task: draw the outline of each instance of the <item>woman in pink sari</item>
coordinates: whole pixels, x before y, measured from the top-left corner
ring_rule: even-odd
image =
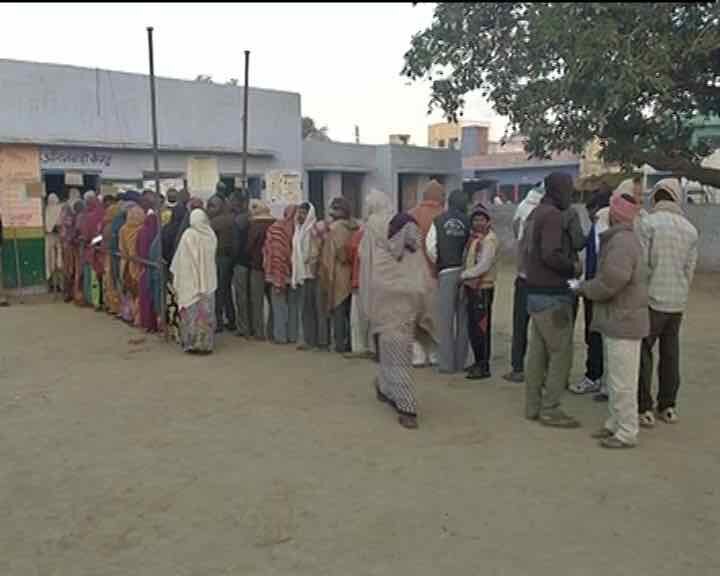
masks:
[[[158,328],[157,317],[153,304],[153,299],[150,280],[151,276],[151,270],[143,264],[139,282],[139,306],[140,326],[145,330],[149,332],[157,332]],[[152,243],[157,237],[159,226],[158,216],[151,209],[146,216],[137,238],[137,257],[150,261],[150,254]]]

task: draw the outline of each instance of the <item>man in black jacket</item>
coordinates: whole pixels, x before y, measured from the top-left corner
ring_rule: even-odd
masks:
[[[426,251],[429,259],[434,262],[438,275],[438,300],[437,317],[439,344],[439,372],[451,374],[464,371],[468,356],[467,308],[460,300],[460,276],[464,267],[463,256],[470,233],[470,224],[467,214],[468,195],[461,190],[455,190],[449,195],[448,210],[435,219],[426,237]]]
[[[231,206],[234,217],[233,234],[233,276],[232,281],[233,285],[235,302],[236,334],[241,337],[249,337],[251,333],[250,303],[249,305],[250,274],[249,256],[247,252],[247,244],[249,224],[248,203],[244,196],[234,194],[231,198]]]

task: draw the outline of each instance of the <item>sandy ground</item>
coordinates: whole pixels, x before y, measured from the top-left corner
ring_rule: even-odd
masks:
[[[401,430],[389,410],[376,402],[371,389],[374,364],[222,337],[212,358],[189,357],[153,337],[138,343],[139,334],[104,315],[45,300],[0,310],[0,570],[2,576],[155,575],[488,575],[720,575],[720,386],[720,325],[718,276],[698,279],[684,330],[681,424],[643,433],[639,449],[617,453],[600,450],[588,436],[603,420],[605,407],[585,398],[569,398],[566,408],[582,419],[584,427],[576,432],[546,429],[522,419],[523,389],[499,379],[508,363],[511,274],[502,273],[496,306],[494,380],[479,384],[417,371],[422,426],[417,432]],[[578,347],[575,372],[579,376],[584,355]]]

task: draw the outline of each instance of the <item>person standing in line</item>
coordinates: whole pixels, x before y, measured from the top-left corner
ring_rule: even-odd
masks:
[[[61,214],[63,207],[56,194],[52,193],[47,196],[47,203],[45,211],[45,254],[46,276],[50,292],[59,292],[62,285],[62,263],[61,244],[59,234]]]
[[[434,220],[445,211],[446,193],[445,188],[438,181],[433,179],[426,186],[422,194],[422,201],[414,208],[408,212],[416,221],[421,232],[422,248],[428,267],[428,278],[427,289],[434,301],[437,297],[437,276],[434,263],[429,258],[427,254],[426,239]],[[433,366],[437,365],[438,356],[436,347],[426,351],[419,342],[415,341],[413,345],[413,365],[419,367],[429,364]]]
[[[417,407],[411,370],[413,338],[434,334],[431,310],[433,304],[424,290],[427,268],[424,264],[420,231],[414,219],[406,213],[391,216],[388,195],[374,189],[366,200],[369,216],[361,250],[361,297],[363,308],[369,312],[371,330],[379,342],[379,369],[375,384],[377,399],[395,408],[400,425],[409,429],[418,428]]]
[[[116,200],[108,205],[104,212],[102,232],[102,249],[103,273],[102,277],[103,289],[103,306],[105,311],[111,314],[115,314],[119,313],[120,307],[120,299],[119,294],[116,288],[115,278],[113,274],[112,233],[114,220],[121,211],[120,203]]]
[[[174,208],[177,206],[178,191],[174,188],[167,189],[167,191],[162,208],[160,212],[161,216],[160,218],[162,228],[169,224],[172,218]]]
[[[464,371],[468,360],[467,308],[460,298],[461,276],[463,265],[463,255],[470,233],[470,224],[467,214],[468,196],[461,190],[455,190],[450,194],[447,211],[434,219],[426,238],[426,250],[428,258],[434,263],[438,277],[438,303],[437,308],[439,347],[439,372],[450,374]]]
[[[586,368],[584,377],[579,383],[570,385],[569,390],[577,395],[600,393],[603,386],[603,348],[602,335],[598,332],[591,329],[592,324],[593,304],[592,300],[584,297],[583,301],[584,321],[584,336],[586,347]],[[587,205],[587,210],[592,223],[585,247],[585,281],[594,279],[598,266],[598,258],[600,250],[600,237],[610,226],[609,215],[610,189],[606,186],[595,193]]]
[[[154,333],[158,331],[158,320],[154,305],[152,276],[153,272],[152,267],[142,264],[138,283],[139,301],[139,326],[149,333]],[[157,239],[159,228],[159,218],[153,210],[149,210],[137,237],[137,256],[145,260],[151,260],[151,249],[153,242]]]
[[[317,315],[316,326],[317,324],[317,332],[316,349],[320,351],[329,351],[331,344],[331,320],[328,311],[328,303],[329,299],[328,288],[321,280],[321,268],[320,263],[322,251],[329,234],[329,222],[326,220],[318,220],[311,229],[310,240],[310,254],[308,266],[315,276],[315,290],[316,296],[315,307]]]
[[[517,272],[514,284],[513,313],[513,325],[511,351],[511,371],[502,377],[507,381],[521,384],[525,379],[525,360],[528,338],[528,330],[530,318],[527,308],[527,278],[523,242],[526,222],[528,217],[541,201],[545,194],[544,183],[542,183],[530,190],[527,195],[518,206],[513,217],[512,228],[518,247],[516,259]]]
[[[263,248],[263,261],[266,283],[270,284],[271,296],[273,342],[277,344],[285,344],[297,342],[297,310],[295,304],[295,294],[291,295],[292,257],[292,241],[294,233],[296,206],[290,205],[285,208],[282,220],[277,220],[268,228]]]
[[[641,342],[649,333],[648,295],[647,276],[642,247],[633,228],[634,221],[640,207],[632,195],[613,196],[610,202],[610,228],[602,234],[600,253],[596,276],[580,284],[577,291],[587,300],[594,302],[592,322],[592,329],[601,333],[606,353],[606,378],[609,395],[609,417],[602,428],[592,436],[601,441],[601,446],[611,449],[631,448],[636,445],[639,428],[638,419],[638,387],[637,372],[640,361]]]
[[[643,427],[652,427],[655,423],[651,390],[653,374],[653,348],[659,340],[659,349],[657,409],[660,419],[667,423],[676,423],[678,419],[676,404],[680,381],[680,328],[686,307],[698,257],[698,232],[687,218],[681,207],[682,194],[679,180],[670,177],[657,183],[651,193],[653,210],[636,225],[649,268],[649,295],[650,333],[642,342],[639,381],[639,401],[640,423]]]
[[[531,420],[539,420],[542,425],[561,428],[575,428],[579,426],[578,421],[566,414],[561,407],[571,367],[573,338],[573,308],[574,298],[567,281],[582,275],[582,266],[574,249],[564,238],[563,213],[569,209],[573,187],[572,178],[566,173],[552,172],[545,180],[546,195],[526,220],[526,249],[528,300],[528,309],[531,319],[526,372],[526,417]]]
[[[344,354],[351,351],[350,338],[350,315],[352,283],[352,264],[348,257],[348,247],[353,234],[358,228],[358,224],[351,218],[351,208],[349,203],[344,197],[338,197],[331,202],[330,209],[331,220],[327,237],[323,245],[319,263],[320,269],[319,280],[328,296],[327,311],[332,316],[334,345],[337,353]]]
[[[360,262],[360,247],[364,233],[364,227],[361,226],[352,236],[348,249],[349,252],[348,257],[352,264],[352,284],[351,303],[350,326],[351,335],[350,339],[351,343],[351,352],[345,355],[347,359],[358,358],[371,358],[375,356],[370,352],[369,331],[369,325],[368,320],[362,310],[359,300]]]
[[[126,221],[119,233],[119,248],[121,256],[121,275],[123,287],[123,293],[122,316],[125,321],[136,326],[140,326],[139,301],[139,282],[144,266],[133,259],[137,258],[137,239],[145,219],[145,214],[142,208],[135,203],[128,210]]]
[[[297,292],[298,310],[298,350],[304,350],[315,347],[317,343],[317,319],[316,294],[317,288],[314,269],[311,260],[311,242],[312,230],[316,222],[315,208],[311,203],[306,202],[299,205],[295,218],[295,226],[292,244],[292,269],[291,286]]]
[[[250,268],[250,315],[252,336],[257,340],[261,341],[272,337],[265,322],[265,303],[267,294],[263,261],[263,248],[266,238],[267,230],[275,221],[271,214],[270,209],[263,201],[254,198],[250,203],[249,209],[250,213],[250,220],[247,239],[247,255]]]
[[[189,226],[182,235],[170,267],[179,309],[180,327],[180,341],[185,353],[208,354],[214,350],[215,326],[215,305],[214,301],[217,284],[216,255],[217,251],[217,239],[209,223],[208,217],[204,210],[194,209],[190,213]]]
[[[465,268],[461,275],[468,312],[468,331],[474,356],[474,365],[468,370],[467,379],[474,380],[486,379],[491,377],[490,365],[491,353],[492,311],[498,252],[498,239],[491,226],[491,216],[486,207],[481,204],[472,209],[471,220],[471,235],[466,252]]]
[[[247,201],[244,197],[234,193],[231,197],[231,205],[234,219],[233,226],[233,277],[232,281],[235,305],[236,335],[243,338],[251,336],[250,301],[250,266],[247,248],[250,219]]]
[[[233,236],[234,218],[222,196],[216,195],[208,200],[207,209],[210,225],[214,232],[217,240],[216,266],[218,274],[217,291],[215,299],[216,315],[216,331],[221,334],[226,328],[231,331],[236,331],[235,318],[235,308],[232,295],[233,258]],[[227,327],[224,323],[227,318]]]

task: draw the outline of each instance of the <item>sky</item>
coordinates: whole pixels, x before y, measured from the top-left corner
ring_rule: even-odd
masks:
[[[138,73],[148,73],[147,26],[154,26],[155,72],[159,76],[194,80],[199,74],[210,75],[216,83],[244,77],[243,50],[251,50],[250,86],[301,93],[302,114],[313,118],[318,126],[327,126],[330,138],[340,141],[354,141],[354,126],[359,125],[361,143],[386,143],[390,133],[411,134],[411,144],[427,145],[427,124],[442,120],[442,114],[426,115],[430,89],[428,83],[411,83],[400,74],[412,35],[431,23],[433,8],[430,4],[413,5],[409,3],[191,4],[1,4],[0,58],[75,65]],[[469,95],[464,119],[491,123],[491,138],[500,138],[505,124],[479,95]]]

